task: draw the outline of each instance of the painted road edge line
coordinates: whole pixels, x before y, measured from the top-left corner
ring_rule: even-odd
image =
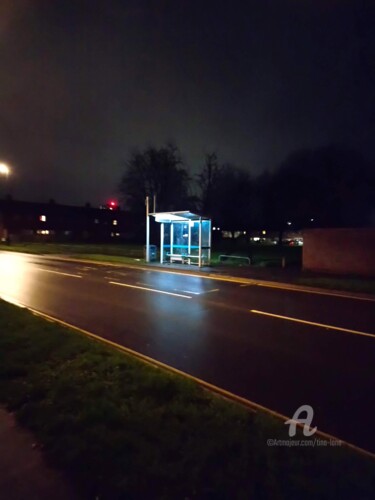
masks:
[[[295,322],[309,325],[343,332],[363,336],[373,338],[375,338],[375,334],[349,329],[343,327],[339,327],[332,325],[323,324],[286,316],[276,314],[252,309],[249,311],[252,313],[279,319]]]
[[[182,298],[191,299],[192,297],[187,295],[177,294],[178,293],[169,292],[157,289],[155,289],[139,286],[110,281],[109,284],[120,286],[147,291],[152,292],[164,294],[178,297]]]
[[[196,377],[148,356],[121,345],[88,331],[49,315],[36,310],[27,306],[22,305],[35,315],[74,330],[97,341],[138,359],[150,365],[177,375],[181,376],[194,382],[203,388],[240,405],[254,412],[263,412],[285,422],[291,418],[280,413],[244,398]],[[359,447],[336,436],[317,430],[315,434],[325,439],[340,441],[343,445],[352,450],[371,459],[375,459],[375,454],[365,449]],[[303,430],[304,425],[298,422],[295,424]]]

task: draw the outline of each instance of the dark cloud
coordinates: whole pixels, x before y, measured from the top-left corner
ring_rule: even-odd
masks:
[[[375,44],[373,26],[375,6],[367,1],[316,1],[278,0],[241,2],[139,1],[6,0],[0,5],[0,157],[13,165],[15,170],[12,187],[15,196],[31,199],[56,199],[63,202],[98,203],[112,194],[121,175],[121,165],[132,146],[174,140],[180,147],[186,160],[193,170],[197,168],[205,152],[215,148],[221,160],[240,164],[255,173],[277,166],[291,150],[334,142],[347,143],[375,159],[373,142],[374,128]]]

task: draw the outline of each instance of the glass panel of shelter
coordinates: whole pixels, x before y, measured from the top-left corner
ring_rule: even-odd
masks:
[[[164,223],[164,239],[163,244],[165,261],[178,262],[193,264],[198,264],[199,252],[199,221],[174,221],[169,223]],[[203,246],[208,247],[210,237],[208,233],[210,230],[210,221],[202,221],[202,238]],[[207,263],[209,258],[209,252],[207,248],[204,251],[202,250],[203,261]]]

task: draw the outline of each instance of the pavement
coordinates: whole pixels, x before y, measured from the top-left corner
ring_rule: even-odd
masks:
[[[373,396],[375,384],[373,361],[375,357],[375,298],[358,294],[332,293],[277,283],[272,273],[267,275],[273,282],[261,280],[253,275],[241,276],[209,270],[186,272],[178,266],[158,267],[105,265],[92,262],[69,261],[62,258],[0,252],[0,297],[26,306],[83,329],[273,410],[291,417],[301,404],[310,404],[314,410],[313,426],[374,453],[375,445]],[[35,452],[30,441],[2,441],[2,450],[13,446],[16,460],[23,463],[23,450]],[[8,435],[9,424],[0,418],[1,440]],[[0,470],[8,471],[9,483],[21,488],[12,476],[14,468],[3,468],[0,461]],[[17,493],[6,498],[34,498]],[[36,468],[42,471],[45,466],[40,459]],[[47,498],[40,493],[35,498]],[[57,487],[56,491],[64,492],[63,488]]]
[[[47,465],[41,450],[38,446],[32,434],[19,427],[15,421],[13,415],[0,408],[0,497],[9,500],[59,500],[74,500],[78,498],[72,488],[61,474]]]
[[[274,281],[288,283],[292,282],[301,275],[301,270],[299,266],[292,265],[285,268],[277,267],[266,267],[242,266],[231,266],[229,265],[217,267],[202,267],[201,270],[197,267],[189,266],[193,269],[183,269],[187,267],[180,264],[165,264],[151,263],[151,266],[161,269],[172,269],[188,273],[200,272],[205,274],[229,276],[242,278],[257,279],[267,281]]]

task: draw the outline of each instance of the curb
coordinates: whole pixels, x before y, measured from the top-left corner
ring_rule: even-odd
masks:
[[[17,301],[9,300],[2,295],[1,299],[11,303],[18,307],[26,309],[35,316],[40,317],[48,321],[73,330],[95,341],[108,346],[122,353],[135,358],[149,365],[192,381],[204,389],[218,396],[237,404],[254,413],[262,412],[284,423],[292,418],[226,390],[176,368],[143,354],[105,338],[52,316],[25,305]],[[338,437],[320,430],[316,430],[315,435],[330,441],[338,441],[351,450],[368,458],[375,460],[375,453],[355,445]],[[296,426],[302,429],[306,426],[296,421]]]
[[[284,423],[291,418],[271,409],[221,388],[203,380],[148,356],[121,345],[59,319],[28,307],[26,307],[31,313],[53,323],[57,323],[63,326],[76,331],[92,339],[93,340],[111,347],[118,351],[128,355],[134,357],[143,362],[154,367],[185,378],[194,382],[204,389],[232,402],[240,405],[254,413],[262,412],[283,422]],[[314,434],[324,439],[338,441],[343,445],[352,450],[368,458],[375,460],[375,454],[369,451],[337,437],[319,430]],[[295,421],[297,427],[304,429],[304,424]]]

